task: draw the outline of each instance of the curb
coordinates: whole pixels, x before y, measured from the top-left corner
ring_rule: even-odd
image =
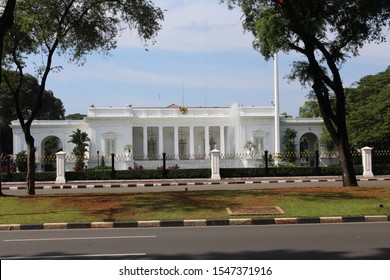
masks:
[[[174,220],[138,221],[116,222],[60,223],[25,224],[0,224],[0,231],[25,230],[53,230],[76,229],[97,229],[120,228],[145,228],[168,227],[197,227],[220,226],[239,226],[262,225],[277,225],[300,224],[321,224],[344,223],[378,222],[390,222],[390,215],[381,215],[377,216],[356,216],[334,217],[309,217],[287,218],[279,218],[227,219],[210,219],[188,220]]]
[[[152,183],[154,182],[136,183],[79,183],[71,183],[60,185],[53,184],[49,183],[48,185],[39,185],[34,188],[37,190],[49,190],[82,189],[90,189],[113,188],[126,188],[149,187],[161,187],[184,186],[196,186],[215,185],[219,185],[250,184],[267,184],[290,183],[311,183],[334,182],[342,182],[342,179],[338,178],[320,179],[289,179],[249,180],[220,181],[207,181],[185,182],[160,182]],[[21,186],[3,185],[2,190],[14,191],[21,190],[26,190],[26,186]],[[390,181],[389,176],[384,178],[358,178],[357,181]]]

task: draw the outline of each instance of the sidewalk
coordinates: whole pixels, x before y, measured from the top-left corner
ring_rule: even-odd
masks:
[[[192,186],[206,186],[237,185],[270,184],[293,183],[309,183],[342,182],[341,176],[324,176],[322,177],[292,177],[288,178],[280,177],[244,178],[215,180],[205,179],[177,179],[143,180],[134,180],[130,181],[120,180],[96,181],[72,181],[62,184],[57,184],[54,182],[36,182],[36,190],[86,189],[117,188],[155,187]],[[27,185],[23,182],[2,182],[2,190],[25,190]],[[390,181],[390,175],[379,175],[381,176],[369,177],[357,176],[358,182],[379,181]]]

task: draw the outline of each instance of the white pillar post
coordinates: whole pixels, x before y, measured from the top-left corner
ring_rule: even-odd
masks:
[[[221,179],[220,172],[220,151],[216,149],[215,149],[210,152],[211,154],[211,180],[219,180]]]
[[[56,183],[66,183],[65,173],[66,171],[65,167],[66,153],[61,151],[61,152],[56,153]]]
[[[373,177],[374,175],[372,171],[372,149],[374,149],[369,147],[365,147],[361,149],[362,153],[363,172],[363,176],[366,177]]]
[[[223,155],[225,155],[225,131],[224,126],[220,126],[220,153]]]
[[[148,141],[147,128],[149,127],[145,126],[143,128],[143,149],[144,159],[147,159],[148,155]]]
[[[195,145],[194,130],[194,126],[190,126],[189,129],[189,133],[190,149],[190,158],[195,158]]]

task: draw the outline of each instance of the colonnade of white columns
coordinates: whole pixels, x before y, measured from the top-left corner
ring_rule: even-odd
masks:
[[[225,149],[226,145],[225,142],[227,138],[225,130],[226,126],[199,126],[195,125],[187,126],[182,126],[178,125],[174,126],[157,126],[152,125],[148,126],[142,126],[142,151],[138,147],[138,152],[147,155],[149,154],[148,147],[148,140],[150,140],[148,133],[148,128],[154,128],[156,133],[158,130],[158,135],[155,135],[156,139],[158,138],[158,143],[156,145],[157,153],[161,154],[168,151],[163,150],[168,146],[163,141],[172,141],[172,140],[167,140],[167,136],[164,132],[164,128],[171,128],[171,134],[173,129],[173,141],[172,143],[173,147],[171,149],[175,155],[180,155],[180,140],[182,140],[182,134],[185,135],[186,144],[188,145],[186,149],[188,154],[191,155],[199,154],[200,150],[196,145],[201,146],[203,152],[207,157],[210,153],[210,151],[216,148],[220,150],[221,154],[225,154]],[[141,139],[136,139],[137,135],[133,133],[132,145],[136,142],[140,143]],[[210,147],[210,142],[212,136],[217,144]],[[210,131],[211,127],[218,129],[213,132]],[[185,132],[179,131],[184,128]]]

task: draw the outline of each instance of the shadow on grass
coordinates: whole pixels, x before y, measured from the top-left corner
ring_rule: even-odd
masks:
[[[226,207],[239,206],[242,204],[230,201],[235,197],[243,195],[243,193],[222,193],[218,191],[204,192],[187,192],[155,193],[151,194],[139,193],[137,194],[83,195],[60,197],[61,203],[69,205],[72,209],[76,209],[80,211],[84,211],[90,215],[102,218],[102,216],[104,221],[116,221],[131,218],[132,213],[135,216],[140,214],[145,215],[149,213],[152,215],[158,212],[162,215],[186,215],[199,211],[207,213],[210,218],[213,218],[213,213],[217,213],[226,212]]]

